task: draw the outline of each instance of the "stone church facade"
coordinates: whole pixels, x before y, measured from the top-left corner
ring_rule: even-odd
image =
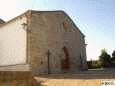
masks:
[[[34,75],[35,74],[48,74],[59,73],[63,73],[67,72],[68,73],[72,73],[81,70],[87,70],[86,57],[86,51],[85,40],[84,36],[78,28],[71,19],[65,12],[61,11],[35,11],[29,10],[23,14],[7,22],[0,25],[0,70],[17,71],[32,71]]]

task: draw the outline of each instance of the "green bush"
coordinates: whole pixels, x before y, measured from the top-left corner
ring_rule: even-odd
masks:
[[[105,49],[104,48],[101,52],[101,55],[99,57],[99,63],[101,67],[110,67],[112,63],[111,60],[111,56],[107,53]]]
[[[112,54],[112,60],[115,61],[115,49]]]

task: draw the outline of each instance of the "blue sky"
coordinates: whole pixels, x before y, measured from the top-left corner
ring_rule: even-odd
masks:
[[[87,49],[87,55],[88,59],[98,59],[98,57],[100,54],[101,49],[106,48],[108,52],[109,53],[111,54],[114,49],[115,51],[115,45],[114,47],[115,41],[115,36],[114,38],[115,30],[115,0],[2,0],[0,3],[0,17],[5,20],[7,21],[12,18],[29,9],[40,10],[63,10],[72,18],[75,23],[85,35],[86,37],[86,43],[88,44]]]

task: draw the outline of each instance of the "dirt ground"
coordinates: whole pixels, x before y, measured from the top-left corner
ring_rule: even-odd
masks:
[[[115,69],[92,69],[94,70],[82,71],[77,72],[79,73],[73,74],[69,74],[71,73],[65,74],[55,74],[43,75],[35,77],[36,81],[40,82],[41,80],[41,86],[103,86],[100,84],[104,81],[115,81]]]
[[[36,76],[32,75],[32,73],[28,71],[19,71],[21,72],[17,71],[18,72],[14,71],[0,71],[0,86],[104,86],[106,85],[101,85],[103,81],[114,81],[115,83],[115,69],[92,69],[94,70],[83,71],[79,71],[75,73],[69,74],[71,73],[58,74],[54,74],[42,75]],[[111,85],[114,86],[115,86],[115,85]]]

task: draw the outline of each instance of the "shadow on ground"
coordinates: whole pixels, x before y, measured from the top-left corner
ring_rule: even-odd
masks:
[[[43,75],[37,76],[37,77],[49,79],[115,79],[115,69],[95,69],[91,70],[85,71],[80,71],[76,73],[72,74],[71,73],[57,74],[53,74]]]

